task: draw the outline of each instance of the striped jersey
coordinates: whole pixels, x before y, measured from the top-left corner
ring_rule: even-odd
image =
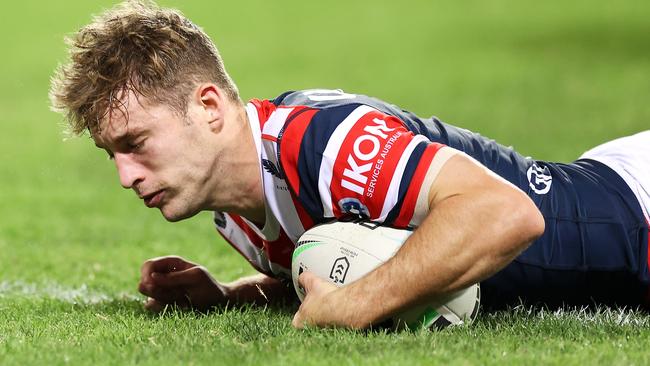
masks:
[[[349,216],[361,216],[399,228],[413,228],[418,226],[428,211],[428,189],[437,172],[456,151],[413,131],[398,117],[370,102],[369,98],[336,91],[312,90],[295,93],[286,93],[273,100],[251,100],[246,109],[260,157],[267,220],[262,228],[235,214],[215,212],[215,222],[218,230],[257,270],[272,276],[287,278],[290,274],[290,260],[296,242],[305,231],[316,224]]]
[[[584,285],[584,272],[599,271],[620,273],[647,283],[647,225],[637,201],[623,180],[607,167],[597,162],[585,160],[567,164],[548,163],[523,156],[511,149],[470,131],[443,123],[435,117],[424,119],[378,99],[340,91],[319,89],[285,93],[272,100],[251,100],[246,108],[260,158],[266,214],[263,228],[235,214],[216,212],[214,217],[218,232],[260,272],[279,278],[290,278],[291,256],[298,238],[315,224],[352,215],[360,216],[398,228],[417,228],[428,212],[428,190],[443,164],[456,153],[466,153],[528,194],[546,218],[546,232],[505,269],[483,283],[484,300],[529,294],[531,298],[544,299],[545,294],[555,292],[560,284],[568,288]],[[539,269],[562,272],[558,278],[534,272]],[[579,273],[567,283],[565,274]]]

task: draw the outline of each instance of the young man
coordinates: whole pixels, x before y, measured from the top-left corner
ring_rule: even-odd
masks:
[[[98,147],[106,150],[115,163],[122,187],[133,189],[148,207],[157,207],[168,221],[183,220],[203,210],[214,210],[217,229],[261,274],[223,285],[212,278],[204,268],[177,257],[154,258],[143,265],[139,290],[150,298],[144,306],[154,310],[169,303],[201,309],[227,304],[265,303],[294,296],[283,283],[290,275],[290,259],[297,237],[315,224],[354,215],[415,232],[393,258],[360,280],[340,290],[306,272],[299,277],[308,294],[293,320],[297,328],[307,324],[361,328],[372,325],[407,307],[482,281],[483,302],[493,307],[515,303],[519,299],[551,305],[597,303],[642,305],[648,284],[648,228],[647,219],[650,160],[650,131],[597,147],[572,164],[557,164],[532,160],[480,136],[433,119],[422,119],[383,101],[335,90],[310,90],[285,93],[272,100],[253,100],[244,106],[211,40],[195,25],[176,11],[130,1],[108,11],[80,30],[71,42],[71,59],[54,77],[51,92],[53,107],[65,113],[75,134],[88,130]],[[410,278],[408,285],[394,279]]]

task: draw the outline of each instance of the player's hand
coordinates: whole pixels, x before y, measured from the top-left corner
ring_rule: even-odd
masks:
[[[224,287],[214,280],[207,270],[203,267],[177,256],[167,256],[147,260],[141,267],[141,278],[138,288],[141,293],[149,297],[144,305],[146,309],[155,312],[162,310],[167,305],[176,305],[182,308],[205,311],[215,306],[226,304],[227,300]]]
[[[299,278],[299,283],[305,290],[306,295],[300,307],[294,316],[292,323],[293,326],[300,329],[308,325],[322,327],[356,327],[353,323],[346,319],[345,309],[343,309],[343,303],[340,303],[335,295],[338,289],[335,285],[320,278],[308,271],[304,271]]]

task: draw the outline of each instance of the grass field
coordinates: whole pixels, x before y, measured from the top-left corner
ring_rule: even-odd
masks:
[[[290,327],[291,309],[224,310],[205,316],[171,311],[157,317],[142,311],[136,288],[141,262],[150,257],[174,253],[204,264],[224,282],[252,272],[247,263],[218,238],[207,212],[179,224],[167,224],[156,211],[145,209],[132,193],[120,189],[114,168],[86,137],[63,140],[61,117],[48,110],[47,90],[52,70],[66,57],[63,39],[112,2],[39,2],[28,0],[4,4],[0,20],[0,306],[0,365],[55,364],[361,364],[607,364],[650,364],[650,316],[624,310],[552,312],[527,308],[480,316],[476,324],[435,333],[362,333],[334,330],[295,331]],[[472,129],[540,159],[569,161],[589,147],[609,139],[649,128],[650,120],[650,3],[639,1],[518,1],[493,0],[392,2],[336,0],[320,3],[302,1],[272,2],[256,0],[241,2],[162,1],[180,9],[213,36],[244,99],[272,97],[286,90],[313,87],[339,88],[380,97],[424,116],[434,114],[448,122]]]

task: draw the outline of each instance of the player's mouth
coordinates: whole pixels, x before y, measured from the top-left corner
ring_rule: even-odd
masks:
[[[164,196],[164,190],[160,190],[147,195],[143,196],[142,197],[146,206],[150,208],[157,207],[160,205]]]

